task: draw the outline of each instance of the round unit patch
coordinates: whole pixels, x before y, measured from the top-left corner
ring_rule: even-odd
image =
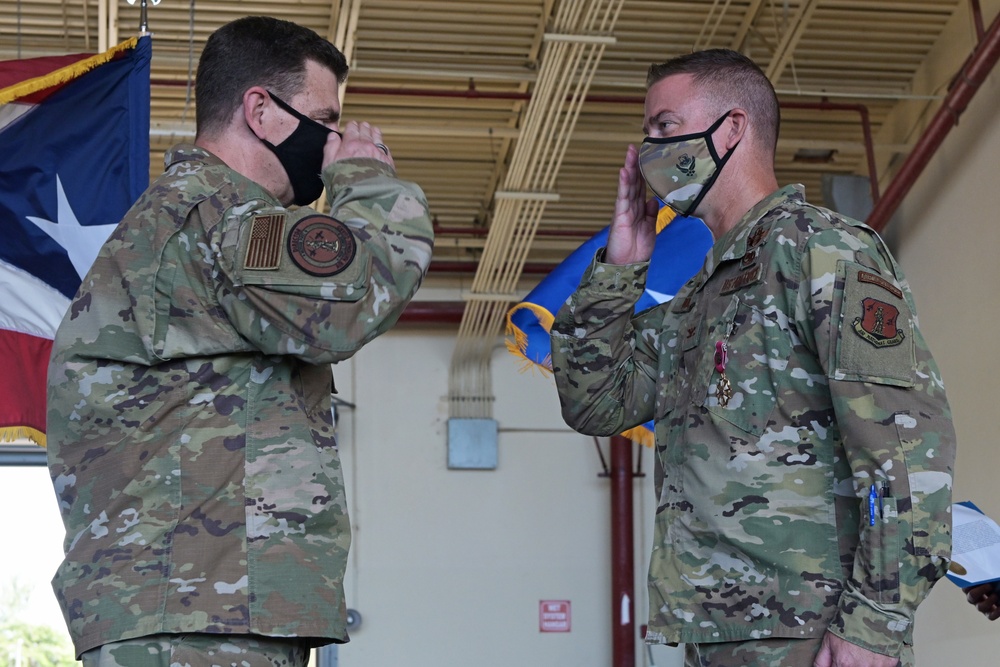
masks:
[[[345,224],[331,217],[320,215],[311,215],[295,223],[288,236],[288,252],[294,264],[303,271],[313,276],[326,277],[338,274],[348,267],[354,259],[356,251],[356,242],[354,236]]]

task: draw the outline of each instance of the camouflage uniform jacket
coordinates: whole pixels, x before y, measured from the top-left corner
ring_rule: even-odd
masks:
[[[199,147],[181,144],[166,154],[167,169],[138,200],[104,246],[57,330],[49,372],[48,413],[48,461],[66,530],[65,559],[52,580],[78,654],[102,644],[157,633],[228,633],[307,638],[313,644],[347,641],[342,582],[351,538],[331,412],[331,362],[343,360],[393,325],[418,286],[431,258],[432,227],[424,195],[416,185],[397,179],[391,168],[375,160],[353,159],[332,164],[322,174],[332,203],[332,219],[307,208],[286,210],[270,194]]]
[[[649,573],[649,642],[712,642],[781,637],[820,637],[826,629],[869,650],[896,656],[911,642],[915,608],[944,573],[950,553],[950,503],[955,444],[950,412],[940,375],[918,328],[908,283],[878,236],[860,223],[805,202],[799,189],[789,186],[764,199],[714,245],[703,268],[672,301],[632,316],[632,305],[643,290],[647,265],[612,266],[596,259],[554,321],[552,342],[553,362],[564,415],[569,425],[587,434],[611,435],[654,418],[657,458],[655,538]],[[867,500],[873,483],[878,491],[872,515]]]

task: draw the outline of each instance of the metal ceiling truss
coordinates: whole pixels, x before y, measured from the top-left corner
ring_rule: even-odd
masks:
[[[498,336],[503,330],[504,316],[511,302],[527,256],[548,203],[560,200],[556,183],[568,145],[593,78],[607,46],[615,43],[613,31],[622,6],[622,0],[560,1],[554,18],[551,32],[545,32],[538,76],[532,96],[525,109],[520,132],[500,191],[496,192],[492,221],[467,301],[450,367],[449,380],[449,415],[453,418],[491,418],[493,401],[490,361]]]

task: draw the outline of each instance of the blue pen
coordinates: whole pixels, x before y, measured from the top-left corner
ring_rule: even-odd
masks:
[[[876,521],[875,515],[876,501],[878,495],[875,483],[870,486],[869,501],[870,525],[875,527]]]

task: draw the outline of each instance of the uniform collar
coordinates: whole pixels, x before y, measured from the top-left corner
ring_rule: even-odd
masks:
[[[186,161],[201,162],[208,166],[226,166],[222,160],[210,152],[203,148],[195,145],[182,143],[172,147],[164,154],[164,164],[168,169],[175,164]]]
[[[712,264],[706,267],[706,275],[711,275],[720,263],[741,258],[751,249],[761,245],[767,232],[766,223],[760,224],[766,215],[788,201],[804,201],[804,189],[802,185],[794,184],[779,189],[766,197],[749,210],[734,226],[715,243],[707,260]]]

